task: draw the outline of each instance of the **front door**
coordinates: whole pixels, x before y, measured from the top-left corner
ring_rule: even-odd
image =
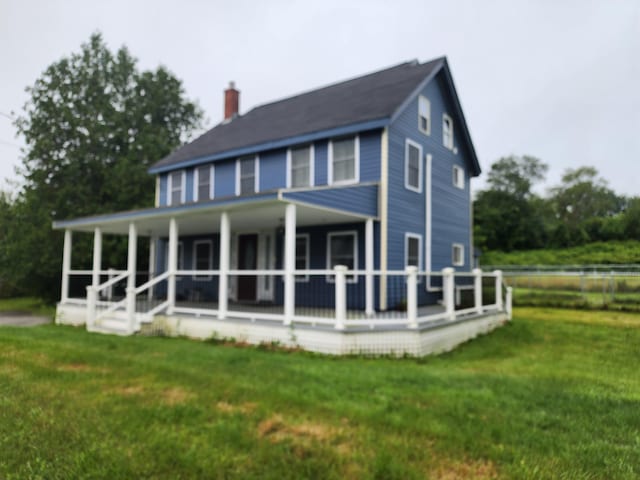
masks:
[[[258,234],[242,234],[238,236],[238,270],[257,270],[258,238]],[[253,275],[243,275],[238,277],[237,297],[238,301],[255,301],[257,298],[257,276]]]

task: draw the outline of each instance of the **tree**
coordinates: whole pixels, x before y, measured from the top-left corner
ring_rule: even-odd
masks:
[[[27,91],[31,95],[16,123],[19,133],[24,135],[27,147],[20,172],[24,177],[24,187],[16,202],[16,214],[21,218],[19,238],[8,239],[13,244],[4,247],[15,259],[8,268],[9,272],[26,291],[51,297],[56,296],[60,271],[61,233],[51,231],[51,221],[73,217],[122,210],[151,205],[154,191],[154,180],[147,172],[148,167],[187,140],[194,130],[201,128],[202,110],[186,97],[181,81],[162,66],[152,71],[138,71],[135,60],[124,46],[113,54],[107,47],[100,34],[95,33],[80,51],[51,64]],[[78,252],[74,243],[74,258]]]
[[[538,159],[530,156],[511,156],[501,158],[492,165],[488,175],[489,189],[479,192],[474,203],[474,233],[477,245],[486,249],[509,251],[516,249],[535,248],[542,246],[546,240],[545,229],[546,203],[531,191],[535,183],[544,179],[548,166]]]
[[[580,244],[590,241],[614,239],[617,235],[616,230],[621,230],[611,218],[622,211],[624,204],[624,199],[618,196],[607,186],[607,182],[599,176],[597,170],[592,167],[580,167],[574,170],[568,168],[563,175],[561,185],[550,189],[551,200],[557,220],[567,228],[569,244],[574,245]]]
[[[531,197],[532,193],[532,186],[536,183],[544,180],[549,167],[540,160],[532,156],[525,155],[521,157],[512,155],[508,157],[502,157],[492,165],[488,175],[488,183],[492,190],[504,192],[511,196],[522,199]]]
[[[640,197],[634,197],[629,200],[622,219],[624,231],[626,238],[640,241]]]

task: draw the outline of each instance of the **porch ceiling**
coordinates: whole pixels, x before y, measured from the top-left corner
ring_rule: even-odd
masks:
[[[222,212],[228,212],[232,231],[246,231],[272,229],[284,227],[285,206],[289,203],[297,203],[284,201],[275,198],[257,203],[247,203],[236,205],[221,205],[217,206],[205,205],[187,209],[166,211],[155,209],[86,218],[54,223],[55,229],[69,229],[76,232],[93,232],[98,226],[104,234],[127,235],[130,222],[135,223],[139,236],[168,236],[170,218],[175,217],[178,223],[179,235],[194,235],[218,232]],[[362,221],[367,217],[347,212],[337,211],[306,204],[297,204],[297,226],[350,223]]]

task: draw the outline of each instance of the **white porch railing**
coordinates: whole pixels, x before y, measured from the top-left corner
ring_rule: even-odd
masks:
[[[499,311],[504,312],[511,318],[512,288],[504,288],[501,271],[485,272],[477,269],[472,272],[457,272],[450,268],[437,272],[421,272],[414,267],[393,271],[350,270],[342,265],[328,270],[296,270],[292,315],[286,312],[285,270],[228,270],[223,274],[218,270],[177,270],[173,273],[167,271],[136,287],[127,288],[125,297],[114,301],[106,295],[115,285],[129,280],[129,272],[101,271],[112,278],[99,285],[86,287],[87,326],[92,327],[114,314],[121,319],[129,333],[139,330],[141,323],[151,321],[154,315],[164,312],[170,314],[184,314],[202,317],[256,320],[330,327],[340,330],[359,327],[403,326],[414,330],[432,322],[451,322],[465,317]],[[252,278],[256,285],[258,302],[243,302],[238,292],[245,278]],[[182,279],[188,279],[193,287],[190,295],[172,301],[169,295],[169,282],[177,282],[179,292]],[[228,288],[224,303],[219,301],[221,278],[225,274]],[[69,271],[70,275],[87,275],[86,271]],[[436,291],[431,289],[433,282],[440,285]],[[70,303],[80,303],[79,299],[66,299]]]

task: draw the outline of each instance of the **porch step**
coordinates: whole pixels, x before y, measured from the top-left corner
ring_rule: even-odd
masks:
[[[124,320],[120,318],[114,317],[108,317],[99,320],[99,324],[94,325],[87,329],[91,332],[123,336],[128,336],[134,333],[129,330],[128,323]]]

